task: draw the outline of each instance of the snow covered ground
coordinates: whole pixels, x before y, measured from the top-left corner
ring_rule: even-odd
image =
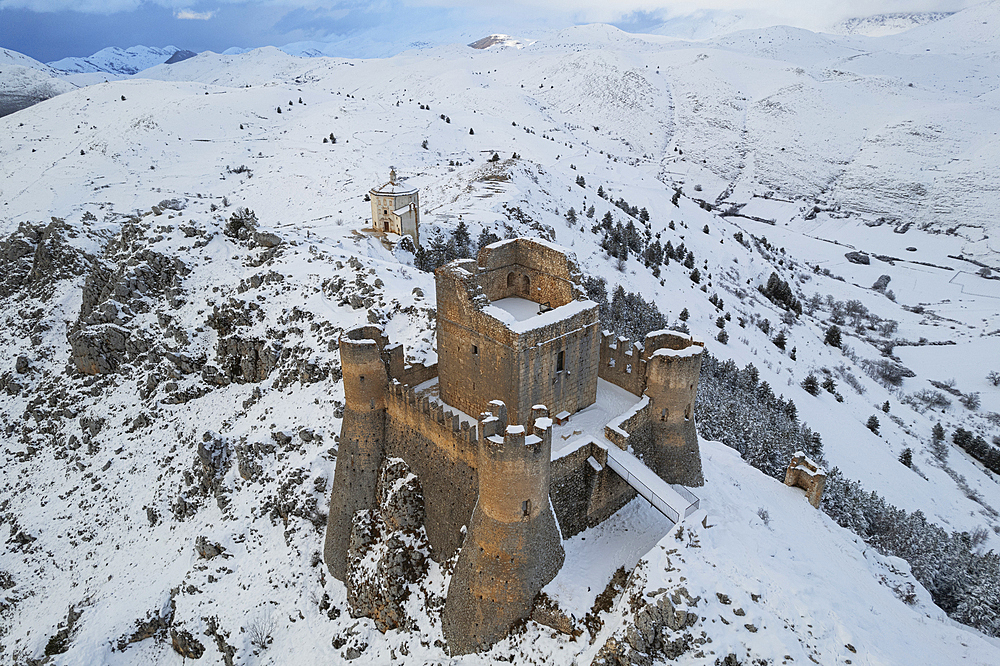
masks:
[[[516,49],[434,48],[382,60],[296,58],[271,48],[233,55],[206,54],[129,79],[87,86],[0,119],[0,234],[4,235],[1,337],[9,360],[0,373],[0,502],[1,659],[21,663],[42,656],[62,624],[69,641],[55,663],[179,663],[168,637],[138,639],[140,623],[155,619],[201,640],[211,660],[232,645],[236,663],[340,663],[354,649],[365,663],[447,661],[432,603],[446,588],[449,567],[436,565],[408,604],[421,630],[380,634],[369,620],[349,618],[343,586],[330,578],[319,558],[343,398],[335,340],[342,329],[377,320],[415,361],[434,362],[434,282],[398,244],[362,229],[371,207],[362,197],[392,166],[421,194],[424,247],[466,222],[471,233],[542,235],[573,250],[584,272],[654,302],[673,326],[686,308],[690,330],[719,358],[754,364],[773,392],[794,399],[800,419],[821,435],[828,464],[891,502],[954,531],[986,530],[980,550],[998,548],[1000,489],[995,476],[954,446],[942,467],[927,446],[934,423],[996,436],[1000,396],[985,375],[1000,368],[1000,317],[995,286],[970,259],[999,268],[992,192],[996,189],[996,44],[988,25],[1000,19],[995,1],[889,38],[836,37],[774,27],[701,42],[630,35],[604,25],[575,27]],[[567,542],[567,565],[550,587],[566,611],[582,620],[619,565],[631,578],[596,630],[573,640],[534,623],[484,655],[463,657],[458,663],[528,662],[584,663],[638,621],[633,596],[652,603],[685,587],[698,618],[688,631],[711,638],[684,652],[684,663],[712,664],[724,657],[867,664],[997,663],[997,642],[947,620],[900,561],[880,556],[807,503],[801,493],[764,476],[719,444],[703,442],[702,510],[675,528],[639,499],[606,524]],[[105,280],[122,327],[154,348],[97,380],[65,372],[87,282]],[[647,228],[612,202],[648,211],[650,238],[692,251],[700,282],[676,259],[652,272],[634,254],[619,264],[601,246],[600,220]],[[904,398],[954,378],[954,391],[980,394],[982,406],[915,409]],[[236,240],[222,232],[239,206],[254,210],[261,230],[281,237],[277,249]],[[858,302],[880,319],[841,323],[847,352],[822,343],[834,315],[830,302]],[[139,291],[153,253],[183,261],[176,287]],[[882,359],[887,344],[912,375],[887,389],[866,375],[863,362]],[[805,312],[793,319],[757,291],[773,272],[790,283]],[[800,382],[827,370],[838,393],[806,394]],[[245,374],[222,386],[209,381],[206,366],[227,374],[249,357]],[[41,252],[37,233],[54,217],[66,222]],[[226,549],[208,560],[194,548],[199,536]],[[51,259],[74,270],[20,271]],[[260,627],[270,628],[271,645],[250,643]],[[884,274],[896,300],[871,287]],[[870,254],[867,266],[844,257],[854,249]],[[897,461],[905,447],[913,449],[913,469]],[[882,422],[879,436],[864,425],[873,414]],[[788,335],[785,351],[771,341],[779,329]]]

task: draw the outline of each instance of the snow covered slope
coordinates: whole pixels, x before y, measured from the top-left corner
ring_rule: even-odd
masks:
[[[985,377],[1000,357],[999,283],[969,259],[997,267],[994,221],[986,212],[996,170],[988,45],[960,13],[900,36],[836,38],[783,28],[741,33],[704,43],[631,35],[607,26],[574,27],[519,49],[474,50],[460,44],[371,61],[293,57],[271,47],[237,55],[205,54],[125,80],[90,86],[0,120],[0,337],[8,360],[0,370],[0,646],[0,661],[23,663],[52,654],[60,664],[178,663],[182,653],[238,663],[445,663],[439,617],[450,566],[433,563],[405,603],[414,629],[379,632],[370,620],[349,617],[344,586],[330,578],[319,558],[343,404],[336,338],[345,328],[376,321],[418,361],[434,361],[434,281],[397,239],[362,231],[371,207],[362,197],[392,166],[422,194],[421,237],[429,255],[446,253],[461,220],[473,236],[541,235],[574,250],[593,287],[604,279],[612,317],[636,324],[649,308],[621,311],[624,291],[643,295],[671,326],[687,325],[717,359],[754,367],[754,395],[794,399],[796,418],[821,436],[826,464],[902,509],[955,533],[985,566],[1000,541],[1000,485],[995,474],[950,441],[959,426],[990,440],[999,430],[1000,390]],[[883,555],[755,466],[768,451],[736,452],[705,439],[702,513],[674,528],[639,499],[605,524],[567,542],[567,566],[547,590],[580,634],[572,638],[533,622],[489,652],[455,660],[463,664],[679,659],[691,664],[782,662],[889,664],[998,663],[997,641],[947,618],[904,561]],[[930,213],[905,194],[915,174],[952,179],[947,194]],[[773,273],[804,306],[797,317],[761,293]],[[985,612],[995,612],[996,589],[979,588]],[[948,433],[943,455],[930,436],[939,421]],[[834,323],[843,331],[841,348],[823,343]],[[827,387],[813,395],[801,386],[811,374]],[[935,40],[948,47],[935,56],[915,46]],[[683,256],[650,260],[667,242]],[[93,377],[76,372],[77,362],[110,371]],[[238,223],[256,219],[257,232],[239,234]],[[942,144],[962,159],[944,163]]]
[[[48,63],[53,68],[67,74],[81,74],[104,73],[120,76],[133,75],[152,66],[166,62],[180,49],[173,46],[159,47],[148,47],[139,45],[124,49],[117,47],[108,47],[86,57],[69,57]]]
[[[76,88],[77,86],[58,78],[58,73],[46,65],[20,53],[7,49],[0,48],[0,117],[10,114],[49,98]]]

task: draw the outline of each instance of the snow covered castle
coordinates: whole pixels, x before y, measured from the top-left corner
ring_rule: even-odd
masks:
[[[406,363],[402,345],[390,342],[378,327],[364,326],[344,333],[340,345],[346,402],[326,534],[325,560],[334,577],[347,580],[353,519],[358,511],[376,509],[379,472],[387,459],[402,458],[418,478],[423,495],[426,534],[435,560],[445,562],[459,552],[443,611],[444,631],[452,655],[484,650],[505,636],[514,624],[530,616],[538,592],[554,578],[564,562],[563,540],[604,521],[639,494],[676,522],[697,508],[697,499],[684,487],[704,484],[693,412],[704,344],[683,333],[657,330],[640,343],[617,338],[599,329],[598,305],[585,297],[574,257],[558,246],[533,238],[517,238],[483,247],[476,260],[458,260],[436,270],[438,363],[429,366]]]

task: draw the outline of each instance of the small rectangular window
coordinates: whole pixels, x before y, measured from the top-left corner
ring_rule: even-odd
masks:
[[[530,516],[530,500],[524,500],[522,503],[522,510],[524,518]]]
[[[360,376],[359,379],[360,383],[364,384],[365,378],[364,376]]]
[[[472,347],[472,351],[473,355],[478,355],[478,346],[474,345]]]
[[[557,367],[555,371],[560,372],[564,371],[564,367],[565,351],[559,351],[557,355]]]

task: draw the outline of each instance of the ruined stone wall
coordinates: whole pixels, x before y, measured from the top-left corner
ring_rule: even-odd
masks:
[[[513,296],[524,298],[539,303],[546,303],[555,308],[575,300],[574,280],[578,278],[578,270],[568,256],[557,249],[534,241],[516,239],[509,241],[501,241],[483,248],[478,255],[479,281],[485,295],[492,301]]]
[[[643,356],[643,347],[638,343],[634,343],[623,337],[616,336],[604,330],[601,335],[599,350],[599,377],[640,397],[645,389],[646,375],[646,362]]]
[[[417,476],[423,489],[426,514],[426,530],[434,559],[440,561],[448,560],[462,543],[462,528],[468,525],[476,502],[478,483],[477,471],[478,455],[477,425],[462,420],[460,416],[430,403],[426,398],[418,399],[410,388],[394,383],[390,388],[387,407],[386,432],[386,456],[402,458]]]
[[[607,451],[595,444],[590,443],[551,463],[550,497],[564,540],[571,537],[606,520],[636,496],[636,491],[627,484],[624,479],[607,467]],[[594,467],[588,458],[593,458],[600,469]]]

